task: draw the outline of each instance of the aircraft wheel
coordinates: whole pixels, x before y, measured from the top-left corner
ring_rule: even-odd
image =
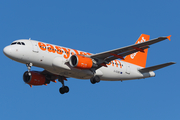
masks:
[[[95,82],[98,83],[100,82],[100,77],[99,76],[95,76],[94,79]]]
[[[62,94],[70,92],[69,91],[69,87],[67,86],[63,86],[65,87],[61,87],[59,90],[59,92]]]
[[[65,93],[62,87],[59,89],[59,91],[62,95],[63,94]]]
[[[90,82],[93,84],[101,82],[100,81],[100,77],[98,76],[94,76],[96,77],[92,77],[90,80]]]
[[[69,87],[68,86],[64,86],[64,90],[66,94],[67,93],[69,92]]]
[[[90,80],[91,83],[94,84],[96,83],[94,80],[93,76]]]

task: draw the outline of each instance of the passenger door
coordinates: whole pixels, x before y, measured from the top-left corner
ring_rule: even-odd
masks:
[[[31,39],[31,41],[33,48],[33,52],[38,53],[39,51],[38,50],[38,46],[36,41],[32,41]]]

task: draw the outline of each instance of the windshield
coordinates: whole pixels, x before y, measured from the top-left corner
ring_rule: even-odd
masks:
[[[21,45],[25,45],[25,43],[23,42],[14,42],[12,43],[11,44],[11,45],[15,45],[16,44]]]

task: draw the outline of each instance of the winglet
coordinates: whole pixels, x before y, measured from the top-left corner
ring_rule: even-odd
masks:
[[[166,37],[168,38],[166,39],[170,39],[168,40],[171,41],[170,37],[172,36],[170,35]]]

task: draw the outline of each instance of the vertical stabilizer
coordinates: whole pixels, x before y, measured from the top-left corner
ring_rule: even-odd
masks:
[[[126,56],[124,61],[130,63],[140,66],[145,68],[146,64],[147,55],[148,51],[148,49],[146,49],[143,51],[139,50],[139,52],[134,53],[127,56]],[[137,40],[135,44],[141,43],[149,40],[150,36],[145,34],[141,34],[141,35],[138,40]],[[139,48],[134,48],[137,49]]]

